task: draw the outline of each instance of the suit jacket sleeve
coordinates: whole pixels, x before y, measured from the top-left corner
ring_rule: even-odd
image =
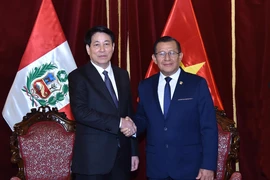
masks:
[[[136,113],[134,117],[134,120],[137,127],[137,136],[138,136],[143,133],[146,129],[146,122],[147,122],[143,106],[142,100],[144,99],[143,96],[143,82],[145,81],[141,81],[138,88],[139,98],[139,100]]]
[[[203,156],[201,168],[206,169],[212,170],[216,170],[217,164],[218,142],[218,134],[217,125],[214,106],[213,103],[206,81],[204,79],[200,82],[199,87],[199,94],[198,105],[200,116],[200,125],[201,135],[203,147]]]

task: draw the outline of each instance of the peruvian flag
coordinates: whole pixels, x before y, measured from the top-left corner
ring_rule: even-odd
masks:
[[[224,109],[217,89],[215,83],[205,50],[196,19],[191,1],[192,0],[176,0],[171,11],[164,30],[162,36],[167,35],[173,37],[179,41],[181,45],[182,51],[184,55],[182,61],[180,65],[186,72],[188,72],[199,75],[205,78],[208,84],[209,89],[214,103],[218,108],[222,110]],[[156,65],[152,60],[147,71],[146,78],[160,71]]]
[[[2,114],[4,118],[13,131],[13,125],[23,120],[23,118],[30,109],[38,107],[42,105],[57,107],[60,111],[65,112],[68,118],[72,120],[72,116],[69,103],[68,76],[69,73],[77,67],[62,29],[58,18],[51,0],[43,0],[34,26],[25,51],[20,63],[20,65],[14,81],[7,98]]]

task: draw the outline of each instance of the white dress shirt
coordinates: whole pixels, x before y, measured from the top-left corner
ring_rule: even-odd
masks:
[[[105,69],[104,69],[100,67],[95,64],[91,61],[91,62],[97,70],[98,71],[100,75],[104,82],[105,80],[105,74],[104,76],[103,71],[106,70],[108,73],[108,75],[112,83],[113,88],[115,92],[117,99],[118,100],[119,100],[118,95],[118,93],[115,80],[113,72],[111,65],[111,62],[109,62],[109,66]]]
[[[163,105],[164,101],[164,89],[166,84],[166,80],[165,79],[167,76],[166,76],[160,72],[159,80],[158,84],[158,88],[157,90],[160,106],[162,110],[163,114],[164,113],[164,109]],[[169,81],[171,93],[171,99],[172,99],[176,86],[181,70],[180,68],[179,68],[176,73],[172,74],[174,75],[168,76],[171,77],[172,78],[170,82]]]

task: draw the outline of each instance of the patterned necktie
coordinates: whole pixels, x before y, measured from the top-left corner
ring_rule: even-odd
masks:
[[[166,77],[165,80],[166,80],[166,84],[164,90],[164,117],[166,118],[170,104],[171,100],[171,93],[170,86],[169,82],[170,82],[172,78],[170,77]]]
[[[117,108],[118,108],[118,101],[114,90],[110,79],[108,75],[108,73],[105,69],[103,72],[103,73],[105,77],[105,81],[104,79],[107,89],[108,89],[111,96]]]

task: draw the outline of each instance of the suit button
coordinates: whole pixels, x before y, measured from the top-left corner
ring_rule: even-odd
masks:
[[[166,146],[167,149],[169,147],[167,143]]]
[[[167,131],[167,127],[164,127],[164,131]]]

